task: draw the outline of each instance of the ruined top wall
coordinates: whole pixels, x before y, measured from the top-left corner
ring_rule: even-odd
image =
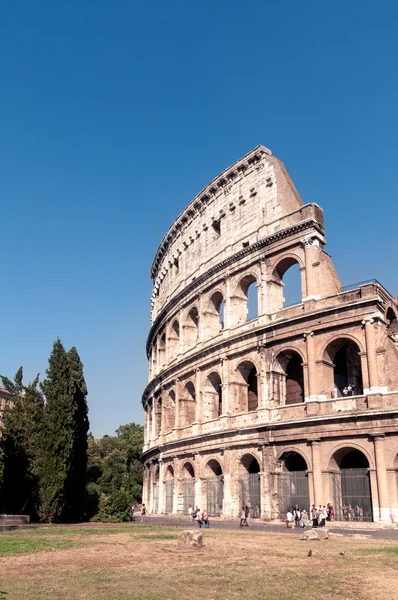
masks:
[[[160,244],[150,273],[154,281],[154,287],[151,299],[151,317],[153,322],[161,310],[169,300],[197,277],[236,252],[276,232],[286,228],[305,219],[302,209],[303,203],[282,162],[272,155],[271,151],[263,146],[258,146],[222,173],[200,192],[175,221]],[[316,207],[317,219],[323,222],[322,211]]]

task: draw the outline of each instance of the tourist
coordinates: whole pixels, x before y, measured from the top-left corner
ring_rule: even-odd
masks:
[[[308,515],[306,510],[304,508],[303,511],[301,513],[301,524],[302,528],[305,528],[307,525],[308,519]]]
[[[351,384],[348,384],[347,389],[347,395],[352,396],[353,394],[353,388]]]
[[[350,504],[348,507],[348,520],[350,521],[354,521],[354,515],[355,515],[353,506]]]
[[[291,511],[289,509],[286,515],[286,528],[292,528],[293,515]]]
[[[301,517],[301,513],[299,507],[296,505],[294,512],[294,515],[295,527],[299,527]]]
[[[207,510],[204,510],[202,513],[201,517],[205,528],[209,528],[210,526],[208,517],[208,513]]]
[[[320,519],[320,526],[323,527],[325,526],[326,522],[327,513],[326,512],[326,508],[325,506],[321,506],[319,507]]]
[[[335,514],[333,505],[331,503],[329,508],[330,516],[330,521],[334,521]]]
[[[145,521],[146,517],[146,508],[145,504],[142,504],[141,511],[141,522],[143,523]]]
[[[198,524],[199,528],[202,528],[203,522],[201,517],[201,513],[199,508],[197,506],[196,514],[195,518]]]
[[[245,527],[249,527],[248,518],[249,520],[250,514],[250,510],[248,506],[246,504],[245,509],[245,521],[244,525]]]
[[[312,525],[314,528],[318,527],[318,516],[319,516],[316,508],[315,505],[312,505],[311,510],[311,517]]]
[[[348,388],[346,387],[344,387],[343,391],[343,395],[346,396],[348,395]]]
[[[246,519],[245,514],[245,508],[246,507],[242,506],[240,516],[240,527],[243,527],[245,523]]]
[[[364,518],[364,510],[362,506],[360,506],[359,509],[359,521],[363,522]]]
[[[193,510],[192,505],[189,505],[188,512],[188,517],[190,522],[193,521],[192,514],[193,514]]]

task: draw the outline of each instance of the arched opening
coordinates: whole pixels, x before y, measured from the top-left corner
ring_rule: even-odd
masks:
[[[326,357],[326,361],[324,361],[324,380],[330,389],[325,392],[330,397],[343,397],[359,395],[363,395],[363,382],[359,346],[353,341],[345,338],[335,340],[329,344],[325,351]]]
[[[165,409],[164,422],[165,429],[165,433],[172,430],[175,426],[175,393],[172,389],[167,396],[164,409]]]
[[[398,342],[398,321],[397,316],[393,309],[390,307],[387,312],[386,316],[387,322],[387,333],[392,340],[396,343]]]
[[[173,513],[174,497],[174,470],[171,465],[166,468],[166,479],[165,483],[166,497],[165,510],[166,514]]]
[[[170,329],[170,333],[168,342],[169,350],[169,360],[175,358],[179,353],[180,347],[179,349],[180,343],[180,328],[178,320],[174,320],[172,324]]]
[[[162,399],[160,398],[155,398],[154,402],[155,412],[155,437],[159,436],[161,432],[162,416]]]
[[[205,468],[206,484],[207,511],[209,516],[221,516],[223,509],[223,484],[222,469],[220,464],[216,459],[211,459],[207,464]]]
[[[286,257],[279,262],[275,268],[273,273],[272,282],[270,282],[271,290],[270,298],[271,296],[270,312],[274,313],[282,309],[292,305],[301,303],[303,298],[302,279],[299,262],[293,257]]]
[[[162,370],[166,363],[166,335],[164,329],[159,335],[157,340],[158,356],[159,372]]]
[[[276,405],[287,405],[299,403],[305,401],[304,384],[304,378],[302,358],[296,351],[282,351],[276,358],[273,369],[271,369],[271,375],[272,383],[271,387],[272,393],[272,397]]]
[[[195,474],[194,469],[191,463],[185,463],[182,470],[183,482],[184,513],[187,514],[190,506],[194,511],[195,507]]]
[[[333,497],[336,519],[346,521],[372,521],[373,517],[369,463],[368,459],[364,453],[357,449],[351,448],[341,448],[334,453],[330,462],[330,470],[332,474],[333,488]]]
[[[222,294],[219,290],[211,296],[206,317],[206,329],[207,337],[211,338],[217,335],[223,330],[224,326],[224,299]]]
[[[194,384],[189,380],[185,385],[183,391],[182,396],[180,400],[180,422],[182,427],[186,426],[190,426],[195,420],[196,406],[196,394]]]
[[[261,515],[261,499],[260,472],[260,466],[256,458],[250,454],[245,454],[240,461],[239,470],[240,474],[239,479],[240,505],[244,507],[249,506],[250,514],[253,518],[259,518]]]
[[[184,329],[184,342],[188,349],[195,347],[199,339],[199,315],[198,310],[194,305],[189,311],[187,316],[186,323]]]
[[[222,383],[220,375],[215,371],[208,376],[205,390],[203,406],[203,412],[204,420],[214,419],[222,415],[223,408],[222,399]]]
[[[287,511],[297,508],[309,510],[309,499],[308,468],[307,464],[303,456],[297,452],[291,451],[285,451],[280,459],[281,471],[278,477],[278,497],[279,511],[281,518],[285,519]]]
[[[256,318],[258,315],[258,304],[257,281],[253,274],[248,274],[241,279],[238,284],[235,292],[230,299],[231,306],[232,326],[235,327],[240,325],[249,320]]]
[[[257,410],[258,406],[258,391],[257,370],[253,363],[249,361],[245,361],[239,365],[237,371],[240,376],[240,383],[238,395],[237,410],[239,412],[252,412]]]

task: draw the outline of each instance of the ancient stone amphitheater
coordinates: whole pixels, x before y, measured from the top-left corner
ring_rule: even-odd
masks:
[[[330,256],[326,253],[323,211],[317,204],[304,204],[281,161],[260,145],[214,179],[176,219],[159,246],[153,265],[152,324],[147,344],[150,380],[142,398],[145,411],[144,482],[143,500],[151,513],[183,514],[195,504],[213,516],[237,516],[242,505],[249,505],[253,518],[278,519],[294,506],[308,509],[310,505],[332,503],[338,520],[396,521],[398,517],[398,301],[376,279],[342,288]],[[295,305],[285,305],[284,280],[287,270],[298,264],[301,281],[301,297]]]

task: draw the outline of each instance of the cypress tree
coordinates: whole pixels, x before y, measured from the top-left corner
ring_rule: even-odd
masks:
[[[88,423],[86,397],[87,393],[83,375],[83,367],[75,347],[67,353],[58,338],[53,347],[46,373],[47,377],[41,384],[42,390],[46,398],[45,415],[45,426],[43,430],[43,444],[44,450],[41,463],[40,518],[45,521],[64,520],[78,520],[82,515],[84,500],[85,477],[87,466],[87,441]]]
[[[70,388],[70,397],[74,410],[74,422],[72,455],[65,487],[65,500],[64,519],[77,521],[83,517],[84,511],[86,479],[87,479],[87,460],[88,442],[87,438],[89,429],[88,408],[86,399],[87,395],[87,387],[84,379],[83,370],[83,366],[76,348],[72,347],[67,354],[69,366]]]

